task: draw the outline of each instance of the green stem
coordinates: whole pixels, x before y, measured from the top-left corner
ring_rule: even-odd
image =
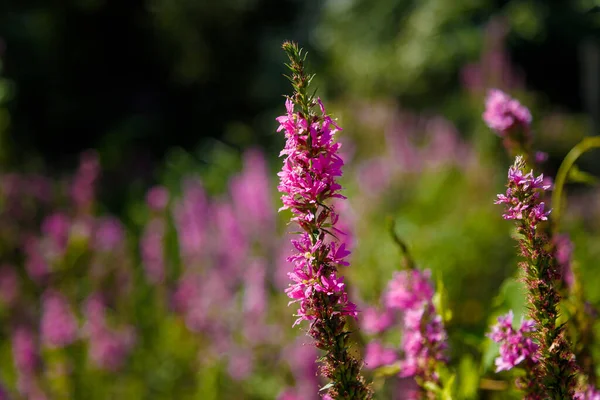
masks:
[[[400,249],[403,256],[403,263],[404,263],[403,267],[409,270],[412,270],[416,269],[415,263],[411,255],[407,245],[397,234],[395,229],[396,225],[394,219],[388,216],[387,222],[389,231],[393,241],[397,244]]]
[[[574,147],[570,151],[565,158],[559,168],[556,178],[554,190],[552,196],[552,205],[553,209],[552,228],[554,233],[558,233],[559,229],[562,207],[563,190],[568,176],[568,173],[573,166],[576,160],[583,154],[593,148],[600,148],[600,137],[589,137],[584,139]]]

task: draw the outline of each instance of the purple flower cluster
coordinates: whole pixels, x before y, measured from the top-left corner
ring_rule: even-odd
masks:
[[[280,176],[280,184],[278,188],[282,195],[283,204],[282,210],[290,209],[295,216],[291,219],[298,223],[304,231],[299,240],[292,241],[297,252],[287,259],[294,264],[294,271],[288,274],[293,282],[286,292],[293,302],[300,302],[296,323],[305,320],[314,321],[327,316],[340,315],[357,316],[356,306],[348,300],[343,279],[337,276],[336,267],[349,265],[345,259],[350,253],[344,245],[325,237],[326,228],[336,231],[335,225],[339,217],[331,205],[325,207],[325,202],[333,198],[344,198],[340,193],[341,187],[336,180],[342,173],[343,160],[337,155],[340,145],[333,140],[335,132],[340,129],[326,113],[322,103],[318,100],[321,116],[313,119],[310,124],[300,113],[294,113],[294,104],[289,98],[286,102],[287,115],[276,118],[280,124],[278,131],[284,130],[287,141],[284,149],[280,154],[286,156]],[[319,292],[328,298],[325,302]]]
[[[30,328],[23,326],[18,326],[13,330],[12,337],[12,350],[14,363],[17,371],[17,388],[21,395],[28,399],[43,400],[47,398],[42,389],[39,381],[37,375],[41,366],[41,361],[38,348],[37,337]]]
[[[433,303],[434,290],[431,280],[429,270],[422,271],[414,269],[396,272],[389,284],[384,299],[387,308],[401,311],[403,315],[403,328],[402,349],[405,357],[401,362],[400,376],[405,377],[415,376],[427,381],[437,382],[438,378],[435,372],[435,366],[437,362],[446,360],[447,337],[441,316],[437,312]]]
[[[532,171],[524,173],[526,166],[522,157],[517,156],[513,166],[509,167],[507,189],[506,194],[499,194],[495,204],[505,204],[506,206],[503,218],[507,220],[527,220],[530,228],[533,232],[541,221],[546,221],[550,212],[545,210],[545,205],[541,198],[541,194],[553,186],[545,181],[543,174],[535,177]]]
[[[95,197],[95,185],[100,173],[100,166],[98,156],[95,151],[89,151],[82,154],[79,169],[73,180],[70,190],[71,197],[78,210],[85,212],[89,211]]]
[[[513,327],[513,314],[512,309],[508,314],[498,317],[498,323],[492,327],[492,331],[488,335],[493,341],[500,344],[500,355],[495,361],[496,367],[496,373],[505,370],[509,370],[523,362],[531,364],[538,361],[537,351],[539,347],[528,334],[535,331],[535,325],[534,321],[525,319],[521,321],[521,325],[517,331]]]
[[[230,190],[227,197],[210,198],[199,181],[190,179],[184,181],[182,196],[173,200],[173,215],[180,252],[184,268],[171,296],[173,309],[180,314],[189,330],[210,340],[213,345],[210,350],[211,356],[227,358],[232,377],[239,380],[250,374],[258,361],[248,352],[256,346],[276,342],[280,335],[266,319],[269,307],[267,302],[270,260],[269,248],[265,236],[257,234],[260,230],[269,228],[266,221],[273,221],[275,214],[270,202],[258,204],[252,213],[248,210],[247,198],[267,200],[270,193],[266,163],[262,154],[256,150],[251,150],[251,156],[245,154],[243,170],[229,181],[231,187],[236,187],[236,195]],[[241,220],[246,224],[256,227],[256,230],[242,229]],[[232,338],[238,336],[240,331],[244,343],[236,343]],[[164,251],[164,245],[161,240],[161,255]]]
[[[397,364],[400,368],[399,377],[419,381],[420,387],[406,391],[412,393],[408,398],[429,398],[434,395],[427,387],[426,383],[439,384],[439,378],[436,372],[436,366],[441,362],[446,362],[447,336],[441,317],[438,313],[433,302],[434,290],[429,270],[408,269],[395,273],[382,296],[382,300],[384,311],[380,312],[373,308],[367,310],[361,325],[366,333],[379,336],[394,325],[396,319],[394,314],[401,313],[402,329],[403,334],[401,346],[402,357],[398,357],[397,351],[381,344],[380,339],[373,339],[366,347],[365,362],[370,369],[385,365]]]
[[[555,285],[556,280],[560,279],[561,275],[555,252],[551,251],[551,241],[540,224],[548,219],[549,211],[546,211],[542,196],[552,185],[545,182],[543,176],[534,176],[533,171],[527,172],[527,165],[523,157],[517,156],[513,165],[509,169],[506,195],[501,193],[495,203],[505,205],[504,219],[513,220],[517,228],[520,253],[525,260],[519,264],[523,270],[523,277],[527,290],[529,317],[535,324],[535,331],[531,332],[531,336],[539,347],[536,358],[540,361],[532,365],[527,377],[527,381],[521,386],[526,390],[526,398],[532,399],[545,396],[559,396],[554,398],[572,397],[576,385],[575,378],[577,368],[564,326],[558,323],[560,295]],[[511,359],[507,355],[506,364],[502,364],[503,368],[510,366]]]
[[[78,324],[76,319],[66,297],[56,291],[50,290],[43,295],[43,309],[41,321],[41,332],[42,342],[50,347],[64,347],[76,340],[78,333]]]
[[[398,357],[397,352],[395,348],[383,345],[380,341],[376,340],[372,340],[366,345],[365,352],[365,364],[369,369],[373,369],[382,366],[390,365],[397,361]]]
[[[388,284],[384,297],[385,305],[389,308],[404,311],[420,308],[422,304],[430,302],[434,294],[434,289],[431,283],[431,275],[429,270],[422,271],[415,269],[396,272]]]
[[[355,173],[359,191],[355,196],[353,203],[364,203],[360,208],[364,213],[365,207],[377,208],[387,192],[401,181],[405,182],[415,176],[422,174],[436,173],[447,168],[455,168],[465,171],[477,162],[473,150],[460,134],[452,122],[441,116],[431,116],[409,112],[387,102],[375,103],[371,100],[355,104],[355,116],[360,126],[369,132],[369,138],[382,132],[384,136],[376,140],[385,140],[385,152],[370,158],[358,160]],[[352,155],[352,142],[345,138],[344,150]]]
[[[586,391],[580,391],[576,392],[573,398],[575,400],[600,400],[600,390],[598,390],[594,387],[593,386],[589,386]]]
[[[394,316],[391,310],[386,309],[382,311],[380,311],[373,307],[369,307],[364,309],[363,313],[361,320],[361,328],[366,334],[373,335],[382,333],[392,326],[394,322]]]
[[[528,109],[522,105],[518,100],[512,98],[505,93],[497,89],[490,90],[486,99],[485,111],[483,114],[483,118],[487,125],[497,133],[500,137],[507,137],[512,129],[520,129],[528,132],[532,117]]]
[[[88,320],[86,326],[86,332],[90,340],[90,357],[92,361],[96,366],[109,371],[116,371],[122,366],[135,343],[136,335],[132,327],[126,326],[116,330],[108,326],[106,315],[106,307],[104,302],[99,295],[92,295],[86,302],[85,309]]]
[[[149,190],[146,197],[146,202],[150,210],[152,210],[152,215],[146,226],[143,234],[140,240],[140,251],[144,267],[148,281],[153,284],[157,284],[163,282],[165,275],[165,266],[164,245],[163,245],[167,223],[164,212],[169,200],[169,194],[165,187],[157,186]]]

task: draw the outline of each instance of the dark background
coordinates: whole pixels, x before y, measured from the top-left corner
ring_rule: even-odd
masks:
[[[211,137],[240,148],[256,144],[268,147],[273,143],[275,124],[272,119],[281,107],[281,95],[287,92],[287,81],[282,77],[284,57],[278,46],[285,39],[295,39],[311,51],[311,65],[320,75],[322,81],[336,81],[336,67],[331,67],[318,28],[329,23],[321,1],[246,0],[202,1],[180,0],[78,0],[46,1],[2,0],[0,4],[0,35],[2,46],[3,75],[9,82],[9,95],[5,102],[11,120],[1,143],[5,168],[25,168],[34,162],[52,171],[75,167],[79,153],[86,148],[98,148],[107,173],[145,176],[149,179],[169,149],[176,145],[191,151]],[[528,88],[545,93],[549,102],[572,112],[587,111],[583,97],[581,49],[585,41],[598,41],[598,11],[586,2],[570,1],[523,2],[532,7],[538,34],[528,38],[511,30],[505,41],[514,63],[524,74]],[[431,86],[417,90],[389,87],[389,95],[401,99],[404,106],[420,109],[434,108],[460,86],[456,64],[473,57],[462,53],[453,65],[441,66],[428,75]],[[362,18],[363,8],[369,12],[383,6],[393,7],[399,25],[426,4],[416,1],[353,1],[346,24],[369,32],[377,27],[373,18]],[[453,19],[449,29],[484,26],[493,15],[507,15],[509,19],[528,19],[510,11],[520,2],[476,2]],[[334,96],[345,90],[344,84],[322,87]],[[372,47],[395,32],[374,34]],[[436,81],[436,75],[452,77]]]

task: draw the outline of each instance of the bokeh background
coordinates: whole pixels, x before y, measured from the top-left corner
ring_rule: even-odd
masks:
[[[287,307],[285,255],[290,251],[286,213],[278,214],[277,176],[283,139],[274,117],[284,112],[283,95],[290,93],[280,43],[289,38],[308,50],[315,88],[344,130],[340,133],[346,165],[343,181],[349,199],[342,213],[354,251],[347,277],[354,298],[364,310],[376,305],[394,271],[400,269],[401,257],[387,230],[390,218],[420,266],[431,269],[439,286],[444,288],[452,317],[449,323],[451,365],[459,371],[459,398],[519,398],[513,392],[479,388],[479,376],[502,380],[493,373],[494,349],[484,335],[495,316],[511,308],[523,314],[523,299],[511,231],[493,200],[502,189],[509,160],[499,139],[480,121],[488,88],[507,90],[532,110],[536,149],[550,154],[542,172],[553,176],[569,148],[600,129],[600,7],[595,1],[387,0],[127,0],[70,0],[66,1],[4,0],[0,3],[0,318],[0,378],[7,398],[58,399],[318,399],[313,350],[301,329],[291,327],[293,307]],[[593,179],[587,185],[571,184],[563,229],[575,242],[575,259],[591,309],[600,304],[600,276],[596,271],[600,247],[600,199]],[[378,398],[401,398],[403,381],[393,378],[377,383]],[[597,177],[600,173],[599,152],[583,156],[579,168]],[[356,352],[371,338],[356,328]],[[384,339],[399,345],[400,329]]]

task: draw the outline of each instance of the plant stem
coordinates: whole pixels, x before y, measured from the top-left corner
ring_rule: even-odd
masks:
[[[554,233],[559,231],[560,220],[561,216],[563,191],[568,175],[568,173],[576,161],[582,154],[594,148],[600,148],[600,137],[589,137],[584,139],[570,150],[561,164],[557,173],[555,185],[552,196],[553,217],[552,220],[552,229]]]

